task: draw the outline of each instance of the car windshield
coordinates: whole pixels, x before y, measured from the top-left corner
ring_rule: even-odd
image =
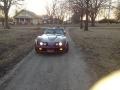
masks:
[[[47,31],[46,29],[44,33],[47,34],[57,34],[64,35],[64,30],[62,29],[47,29]]]

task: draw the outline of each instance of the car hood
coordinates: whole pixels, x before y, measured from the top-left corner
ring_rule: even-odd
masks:
[[[57,42],[61,41],[66,40],[66,37],[64,35],[52,34],[44,34],[40,36],[38,36],[38,39],[40,39],[40,41],[47,42]]]

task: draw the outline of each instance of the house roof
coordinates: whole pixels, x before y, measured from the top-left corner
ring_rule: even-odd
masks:
[[[38,18],[38,16],[34,13],[30,11],[26,10],[22,9],[24,10],[22,10],[15,15],[14,18]]]

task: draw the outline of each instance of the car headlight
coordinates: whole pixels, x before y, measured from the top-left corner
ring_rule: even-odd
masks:
[[[56,42],[56,44],[54,45],[59,46],[63,46],[63,43],[61,42]]]
[[[43,45],[46,46],[47,44],[47,42],[44,42]]]
[[[40,42],[40,45],[43,46],[45,44],[42,42]]]
[[[40,46],[47,46],[47,42],[40,42]]]
[[[57,46],[60,44],[58,43],[54,44]]]
[[[59,46],[62,46],[64,44],[61,42],[59,42]]]

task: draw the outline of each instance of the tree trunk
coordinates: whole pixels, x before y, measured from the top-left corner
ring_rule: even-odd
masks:
[[[6,10],[4,11],[5,17],[4,28],[6,29],[10,29],[8,22],[8,10]]]
[[[2,18],[2,27],[4,27],[4,18]]]
[[[83,29],[83,20],[84,19],[80,18],[80,29]]]
[[[95,27],[95,18],[93,14],[91,17],[91,26],[94,27]]]
[[[83,16],[81,14],[80,19],[80,29],[83,29]]]
[[[81,20],[80,25],[80,29],[83,29],[83,20]]]
[[[84,31],[88,31],[88,14],[89,14],[88,10],[89,6],[88,7],[89,1],[90,0],[87,0],[86,3],[86,12],[85,10],[86,14],[85,26]]]
[[[84,31],[88,31],[88,15],[86,13],[86,18]]]

